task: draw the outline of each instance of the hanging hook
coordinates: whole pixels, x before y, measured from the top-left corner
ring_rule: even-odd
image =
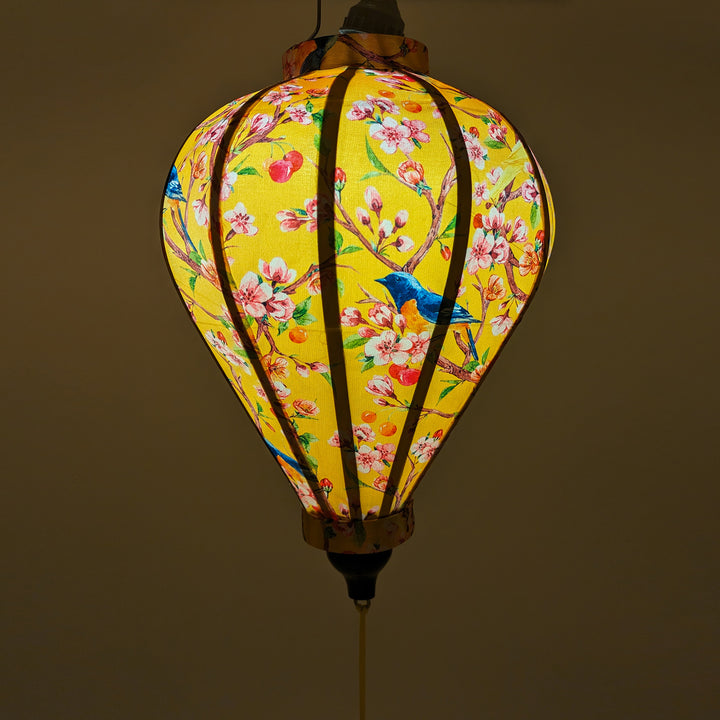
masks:
[[[317,7],[316,26],[313,32],[307,40],[311,40],[315,38],[320,29],[321,25],[321,6],[322,0],[317,0]]]

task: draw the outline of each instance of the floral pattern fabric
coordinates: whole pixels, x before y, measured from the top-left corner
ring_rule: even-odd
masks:
[[[350,80],[340,112],[333,209],[339,317],[324,317],[317,234],[319,145],[329,87],[345,67],[313,71],[274,87],[246,108],[244,97],[224,107],[199,126],[180,151],[167,185],[163,217],[164,247],[173,276],[189,312],[242,403],[287,476],[308,514],[341,522],[354,518],[370,519],[401,510],[524,311],[547,262],[554,229],[548,186],[533,156],[506,118],[484,103],[440,82],[430,81],[449,104],[461,129],[471,171],[472,217],[469,237],[456,237],[457,175],[451,143],[441,112],[417,76],[396,70],[358,68]],[[220,189],[220,223],[224,261],[233,287],[233,297],[284,415],[315,477],[309,480],[293,452],[225,304],[211,245],[210,181],[224,133],[241,107],[244,115],[230,141]],[[456,305],[406,457],[396,455],[432,336],[453,250],[464,254],[464,267]],[[325,324],[341,328],[352,426],[355,466],[351,479],[361,507],[350,507],[332,389],[336,364],[328,353]],[[394,463],[402,464],[397,485],[389,488],[388,481]]]

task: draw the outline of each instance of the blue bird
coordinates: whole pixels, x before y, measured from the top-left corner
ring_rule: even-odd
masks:
[[[383,278],[376,279],[377,282],[387,288],[397,308],[406,320],[407,327],[416,332],[420,332],[426,327],[425,322],[436,324],[442,301],[442,296],[423,287],[415,277],[405,272],[393,272]],[[455,303],[449,323],[466,325],[480,323],[466,309]],[[475,360],[479,359],[470,328],[466,328],[470,352]]]
[[[264,441],[273,454],[278,458],[282,459],[287,464],[302,476],[304,476],[305,472],[298,462],[293,458],[281,451],[265,438],[263,438]]]
[[[187,242],[194,252],[197,252],[196,248],[191,239],[184,220],[183,215],[180,211],[179,206],[180,202],[188,203],[183,194],[177,170],[173,164],[165,186],[164,195],[168,198],[171,211],[171,216],[174,209],[176,217],[179,218],[180,228],[175,220],[176,228],[183,234]]]

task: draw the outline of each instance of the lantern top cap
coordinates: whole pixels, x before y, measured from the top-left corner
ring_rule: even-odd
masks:
[[[283,56],[283,80],[288,80],[316,70],[350,66],[359,66],[375,69],[402,71],[409,71],[422,74],[429,74],[428,49],[422,42],[399,35],[387,35],[347,31],[341,31],[338,35],[321,37],[302,42],[288,49]]]

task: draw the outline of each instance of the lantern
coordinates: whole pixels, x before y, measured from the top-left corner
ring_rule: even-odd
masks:
[[[163,243],[168,263],[183,302],[231,386],[301,501],[304,539],[329,553],[333,563],[348,577],[350,597],[366,600],[374,594],[374,578],[393,548],[409,538],[413,529],[413,492],[530,302],[548,259],[553,232],[552,204],[542,170],[516,128],[497,109],[429,76],[426,46],[401,35],[341,31],[340,35],[302,42],[284,54],[282,82],[229,103],[200,124],[182,146],[166,184],[162,223]]]

